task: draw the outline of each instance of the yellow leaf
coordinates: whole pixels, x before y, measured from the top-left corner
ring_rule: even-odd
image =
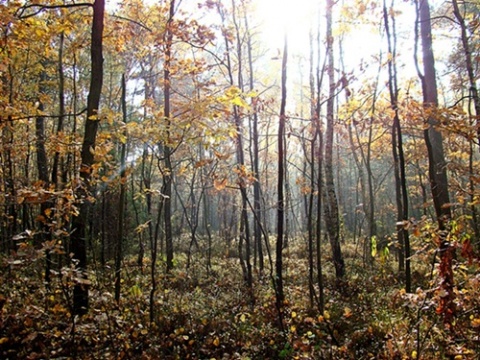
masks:
[[[349,307],[345,307],[344,312],[345,319],[346,318],[348,318],[352,316],[352,312],[350,308]]]
[[[0,345],[1,345],[9,341],[9,338],[5,337],[4,337],[0,339]]]
[[[240,320],[241,322],[245,322],[246,321],[246,317],[244,313],[242,315],[241,313]]]
[[[295,318],[297,315],[298,314],[294,311],[292,311],[291,316],[293,318]]]
[[[126,144],[127,142],[127,137],[123,134],[117,134],[117,136],[119,140],[122,144]]]
[[[326,310],[325,310],[323,315],[326,320],[329,320],[330,319],[330,315],[328,311]]]
[[[240,97],[237,96],[231,100],[232,104],[235,105],[240,106],[238,107],[248,108],[248,104]]]
[[[46,208],[44,212],[47,217],[51,217],[50,216],[52,212],[52,209],[50,208]]]
[[[217,337],[216,336],[213,342],[213,345],[217,347],[220,345],[220,339]]]
[[[418,353],[417,355],[417,351],[413,350],[415,351],[412,351],[411,358],[413,359],[417,359]]]
[[[471,323],[472,327],[476,328],[480,327],[480,318],[475,318],[471,320]]]
[[[232,128],[230,128],[228,132],[228,135],[232,138],[237,138],[237,133],[236,129]]]
[[[293,325],[290,327],[290,331],[292,332],[296,332],[296,327],[297,326]]]

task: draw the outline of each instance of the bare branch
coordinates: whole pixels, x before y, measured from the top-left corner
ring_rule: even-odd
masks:
[[[52,10],[62,8],[90,7],[94,5],[91,3],[71,3],[73,4],[53,5],[31,4],[20,7],[15,14],[15,17],[19,19],[24,19],[35,16],[45,10]],[[25,14],[29,9],[33,9],[33,12]]]

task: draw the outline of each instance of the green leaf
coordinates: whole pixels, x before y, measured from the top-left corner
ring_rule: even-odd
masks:
[[[377,252],[377,239],[375,235],[371,237],[371,256],[374,257],[376,256]]]
[[[142,292],[139,286],[137,285],[133,285],[130,289],[129,291],[131,295],[133,295],[135,297],[140,297],[142,294]]]

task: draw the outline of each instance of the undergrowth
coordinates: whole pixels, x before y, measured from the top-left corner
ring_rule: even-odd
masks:
[[[308,266],[303,246],[292,244],[285,254],[285,332],[279,330],[275,298],[268,272],[261,277],[257,272],[253,291],[254,301],[248,296],[237,259],[224,256],[213,257],[210,269],[206,267],[203,259],[193,261],[189,269],[185,269],[186,257],[181,254],[177,257],[175,270],[169,275],[157,274],[158,289],[154,295],[154,321],[150,323],[149,300],[151,288],[148,259],[142,268],[135,265],[134,259],[126,259],[123,264],[121,301],[118,305],[113,298],[113,270],[93,265],[90,271],[90,312],[81,318],[72,316],[71,291],[76,278],[74,269],[67,268],[54,272],[49,287],[43,282],[45,261],[43,253],[25,245],[22,251],[12,256],[0,258],[0,359],[315,359],[475,359],[480,350],[480,277],[477,260],[468,262],[458,259],[455,271],[457,311],[455,329],[446,329],[436,311],[437,301],[435,266],[431,266],[435,255],[432,251],[417,252],[413,259],[415,292],[406,293],[393,256],[384,256],[367,266],[354,250],[354,245],[345,245],[347,277],[339,282],[333,276],[334,271],[328,257],[324,258],[325,311],[321,313],[310,305],[308,295]]]

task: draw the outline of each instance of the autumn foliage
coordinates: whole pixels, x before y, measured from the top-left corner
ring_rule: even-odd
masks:
[[[478,62],[480,51],[479,2],[374,1],[302,2],[284,9],[281,2],[244,0],[85,1],[18,0],[0,2],[0,359],[477,359],[480,352],[480,188]]]

